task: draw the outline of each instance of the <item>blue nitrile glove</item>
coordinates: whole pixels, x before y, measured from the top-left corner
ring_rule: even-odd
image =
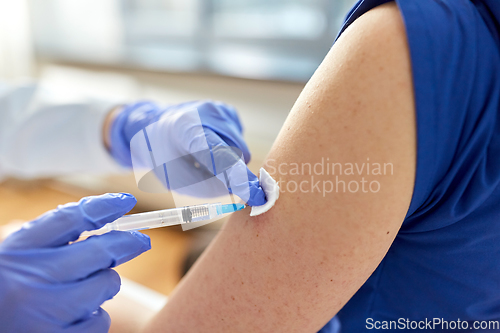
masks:
[[[119,265],[150,249],[149,237],[137,232],[132,233],[115,231],[99,236],[94,236],[80,242],[67,244],[76,240],[83,231],[97,229],[128,212],[136,203],[135,198],[128,194],[107,194],[100,196],[83,198],[80,202],[68,204],[46,213],[23,227],[0,244],[0,332],[72,332],[108,332],[110,321],[109,315],[100,307],[103,302],[112,298],[120,290],[120,276],[111,268]]]
[[[186,185],[194,184],[205,176],[201,175],[208,170],[213,173],[214,168],[219,171],[229,165],[234,165],[238,155],[228,147],[235,147],[241,154],[243,158],[223,176],[219,172],[218,179],[226,186],[225,177],[228,177],[231,192],[239,196],[251,206],[263,205],[266,201],[265,195],[256,176],[244,165],[250,161],[250,153],[242,135],[242,126],[235,109],[223,103],[210,101],[195,101],[161,108],[156,104],[149,102],[141,102],[126,106],[122,112],[118,114],[111,127],[110,133],[111,153],[118,162],[125,166],[132,166],[130,144],[134,135],[155,122],[154,130],[149,126],[149,141],[154,140],[150,136],[155,136],[157,141],[161,140],[162,144],[153,149],[155,155],[162,155],[168,161],[170,156],[190,156],[207,168],[201,168],[195,163],[176,164],[172,162],[168,171],[170,181],[165,181],[167,187],[175,190],[180,189],[182,184],[178,186],[172,186],[172,181],[182,181]],[[203,188],[198,187],[195,193],[183,192],[190,195],[207,196],[211,193],[205,193]],[[194,129],[201,119],[204,134],[200,136]],[[203,153],[206,149],[207,143],[210,147],[210,153]],[[143,155],[144,159],[151,159],[149,153]],[[161,170],[155,173],[161,178]],[[242,172],[245,177],[241,177]]]

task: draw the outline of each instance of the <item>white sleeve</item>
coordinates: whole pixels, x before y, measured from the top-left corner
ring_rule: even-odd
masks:
[[[75,101],[69,102],[35,84],[17,87],[0,86],[0,178],[11,176],[23,178],[46,177],[80,172],[91,173],[109,173],[123,170],[110,156],[103,145],[102,134],[102,126],[107,113],[114,104],[95,100]]]

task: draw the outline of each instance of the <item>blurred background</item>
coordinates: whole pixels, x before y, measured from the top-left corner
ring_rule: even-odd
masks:
[[[203,72],[258,79],[288,80],[302,82],[309,78],[330,47],[345,14],[354,1],[347,0],[121,0],[28,0],[27,4],[32,30],[33,45],[37,56],[49,59],[166,71],[185,72]]]
[[[245,129],[245,136],[253,156],[250,167],[255,173],[259,169],[289,111],[304,85],[325,56],[332,44],[343,19],[355,0],[16,0],[0,0],[0,81],[14,84],[36,80],[69,99],[87,97],[98,98],[122,103],[139,99],[151,99],[161,103],[175,103],[206,98],[220,100],[233,105],[239,110]],[[77,200],[83,196],[115,191],[132,193],[139,199],[135,212],[168,208],[173,204],[168,194],[154,194],[139,192],[132,174],[114,175],[72,175],[50,179],[25,180],[5,179],[0,181],[0,225],[16,220],[29,220],[59,204]],[[154,250],[119,269],[123,275],[165,294],[170,292],[184,271],[184,267],[211,238],[220,223],[186,232],[174,228],[150,231]],[[153,274],[150,270],[159,268],[166,274]]]

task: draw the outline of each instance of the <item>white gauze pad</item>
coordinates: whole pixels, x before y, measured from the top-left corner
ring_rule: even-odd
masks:
[[[260,171],[259,180],[264,192],[266,195],[267,202],[263,205],[259,206],[253,206],[251,210],[250,216],[256,216],[262,214],[266,212],[273,207],[279,196],[280,191],[278,183],[274,180],[264,168],[261,168]]]

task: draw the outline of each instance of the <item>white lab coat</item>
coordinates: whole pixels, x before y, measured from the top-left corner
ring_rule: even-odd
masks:
[[[90,100],[70,102],[66,101],[62,102],[60,96],[43,89],[37,83],[14,87],[5,85],[0,83],[0,179],[11,176],[21,178],[47,177],[78,172],[95,173],[109,173],[123,170],[110,156],[103,145],[102,134],[102,126],[107,113],[114,104],[95,100]]]

